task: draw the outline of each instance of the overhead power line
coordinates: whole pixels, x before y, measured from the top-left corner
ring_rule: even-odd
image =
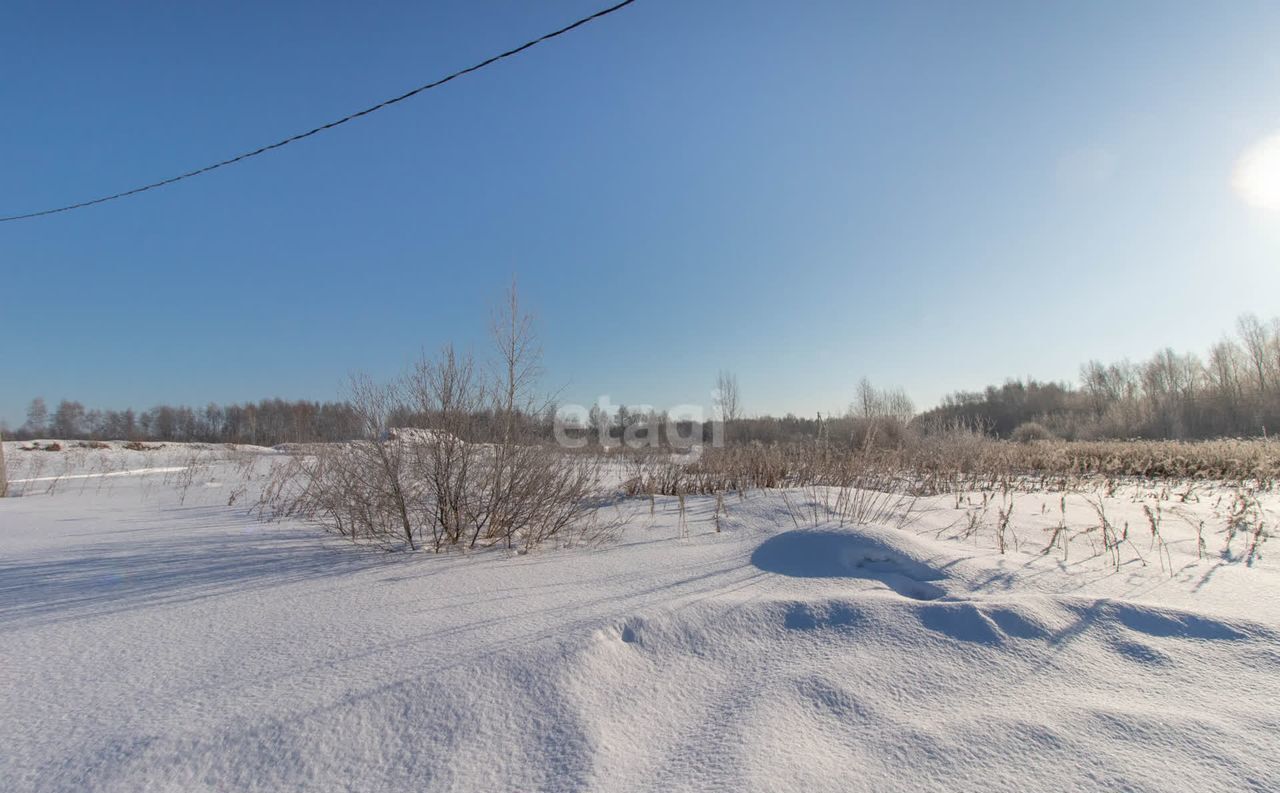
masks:
[[[616,4],[476,64],[420,86],[398,96],[282,140],[185,173],[118,193],[59,207],[0,218],[0,222],[16,221],[75,210],[123,198],[165,186],[249,159],[365,116],[503,60],[628,6],[636,0],[624,0]]]

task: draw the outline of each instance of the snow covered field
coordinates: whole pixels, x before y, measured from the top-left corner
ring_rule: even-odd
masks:
[[[920,501],[905,528],[842,525],[815,505],[819,490],[730,495],[717,533],[714,497],[688,499],[685,539],[675,498],[622,502],[627,523],[617,543],[514,554],[497,550],[440,556],[362,550],[296,522],[261,523],[245,512],[276,452],[241,447],[27,451],[5,444],[15,498],[0,501],[0,788],[7,791],[396,790],[1255,790],[1280,790],[1280,571],[1264,538],[1280,517],[1280,495],[1207,484],[1099,486],[1075,492],[952,493]],[[1105,549],[1103,521],[1123,535],[1114,552]]]

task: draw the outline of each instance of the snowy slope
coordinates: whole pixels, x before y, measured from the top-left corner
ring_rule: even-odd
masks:
[[[675,502],[625,504],[631,519],[617,544],[513,555],[493,550],[469,556],[393,555],[353,548],[302,525],[261,523],[246,515],[244,490],[274,457],[266,450],[106,451],[45,461],[35,477],[31,454],[6,445],[12,479],[63,478],[23,484],[26,494],[0,503],[0,788],[15,791],[263,790],[1280,790],[1280,617],[1274,604],[1280,573],[1264,553],[1251,564],[1221,552],[1218,536],[1205,559],[1169,528],[1173,573],[1127,558],[1118,572],[1079,539],[1069,555],[1038,553],[1057,495],[1023,494],[1020,550],[999,555],[987,530],[963,537],[968,506],[940,496],[907,530],[806,522],[793,509],[804,493],[732,496],[720,534],[713,530],[714,499],[689,501],[689,539],[681,539]],[[1115,493],[1108,513],[1140,521],[1134,493]],[[1210,518],[1213,498],[1187,505]]]

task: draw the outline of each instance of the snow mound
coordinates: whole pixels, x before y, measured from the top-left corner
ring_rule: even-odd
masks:
[[[733,790],[1019,791],[1024,790],[1280,790],[1275,738],[1280,732],[1280,571],[1267,558],[1249,566],[1196,544],[1199,520],[1215,526],[1215,498],[1164,505],[1164,563],[1157,562],[1155,539],[1135,536],[1123,566],[1094,551],[1077,505],[1024,493],[1012,548],[1000,554],[983,538],[950,536],[969,505],[933,504],[918,533],[867,527],[778,531],[794,519],[786,493],[753,493],[726,505],[711,497],[620,502],[620,515],[634,520],[616,544],[526,554],[390,554],[352,547],[297,520],[264,524],[246,510],[285,457],[265,450],[169,446],[153,451],[78,449],[51,454],[5,448],[21,497],[0,502],[0,790],[78,791]],[[1143,502],[1102,494],[1114,520],[1144,526]],[[1070,547],[1043,552],[1064,512],[1080,534]],[[140,475],[149,466],[181,471]]]
[[[804,578],[860,578],[880,581],[902,596],[920,600],[932,600],[944,596],[944,590],[930,582],[945,579],[945,574],[905,549],[901,536],[892,540],[872,533],[873,528],[854,530],[798,530],[785,532],[771,537],[758,546],[751,557],[751,563],[761,570],[785,576]]]
[[[1279,720],[1273,708],[1258,706],[1278,696],[1276,636],[1269,628],[1113,601],[1051,598],[929,603],[856,594],[848,596],[742,601],[733,605],[707,604],[679,611],[633,618],[597,633],[591,645],[566,670],[568,696],[593,749],[594,788],[640,790],[920,790],[1277,789],[1280,773],[1267,746]],[[1221,697],[1222,687],[1250,693],[1244,697]]]

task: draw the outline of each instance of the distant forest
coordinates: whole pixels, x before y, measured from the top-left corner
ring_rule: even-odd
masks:
[[[946,398],[940,406],[914,418],[913,423],[924,428],[964,423],[1005,438],[1032,421],[1056,436],[1071,439],[1120,438],[1189,439],[1273,435],[1280,426],[1280,317],[1266,324],[1250,313],[1238,319],[1235,338],[1224,338],[1210,348],[1206,358],[1165,348],[1146,361],[1105,364],[1091,360],[1081,368],[1079,385],[1015,380],[977,392],[958,392]]]
[[[728,441],[770,443],[821,439],[845,445],[861,445],[870,437],[878,444],[907,442],[910,438],[956,428],[975,430],[1000,438],[1128,439],[1196,439],[1269,435],[1280,429],[1280,317],[1265,323],[1250,313],[1239,318],[1234,338],[1224,338],[1209,349],[1207,357],[1164,349],[1145,361],[1110,363],[1091,361],[1082,366],[1079,384],[1013,379],[981,391],[952,393],[937,407],[918,415],[901,389],[878,390],[863,378],[846,410],[841,415],[731,417]],[[193,407],[160,405],[144,411],[87,409],[78,401],[62,400],[51,411],[41,397],[29,405],[25,424],[5,436],[20,440],[33,438],[189,441],[266,445],[341,441],[364,437],[366,425],[351,403],[272,399],[251,403]],[[590,422],[615,438],[645,436],[645,429],[665,420],[663,414],[623,408],[606,417],[593,409]],[[551,439],[553,408],[523,419],[535,433]],[[424,417],[401,411],[391,417],[391,426],[422,425]],[[707,422],[702,436],[709,441],[713,434]]]
[[[62,400],[51,412],[41,397],[30,402],[24,425],[11,435],[16,440],[36,438],[169,441],[251,444],[270,446],[288,442],[316,442],[349,440],[360,436],[362,425],[347,402],[288,401],[270,398],[256,403],[221,405],[211,403],[202,408],[161,405],[143,411],[86,409],[79,401]]]

